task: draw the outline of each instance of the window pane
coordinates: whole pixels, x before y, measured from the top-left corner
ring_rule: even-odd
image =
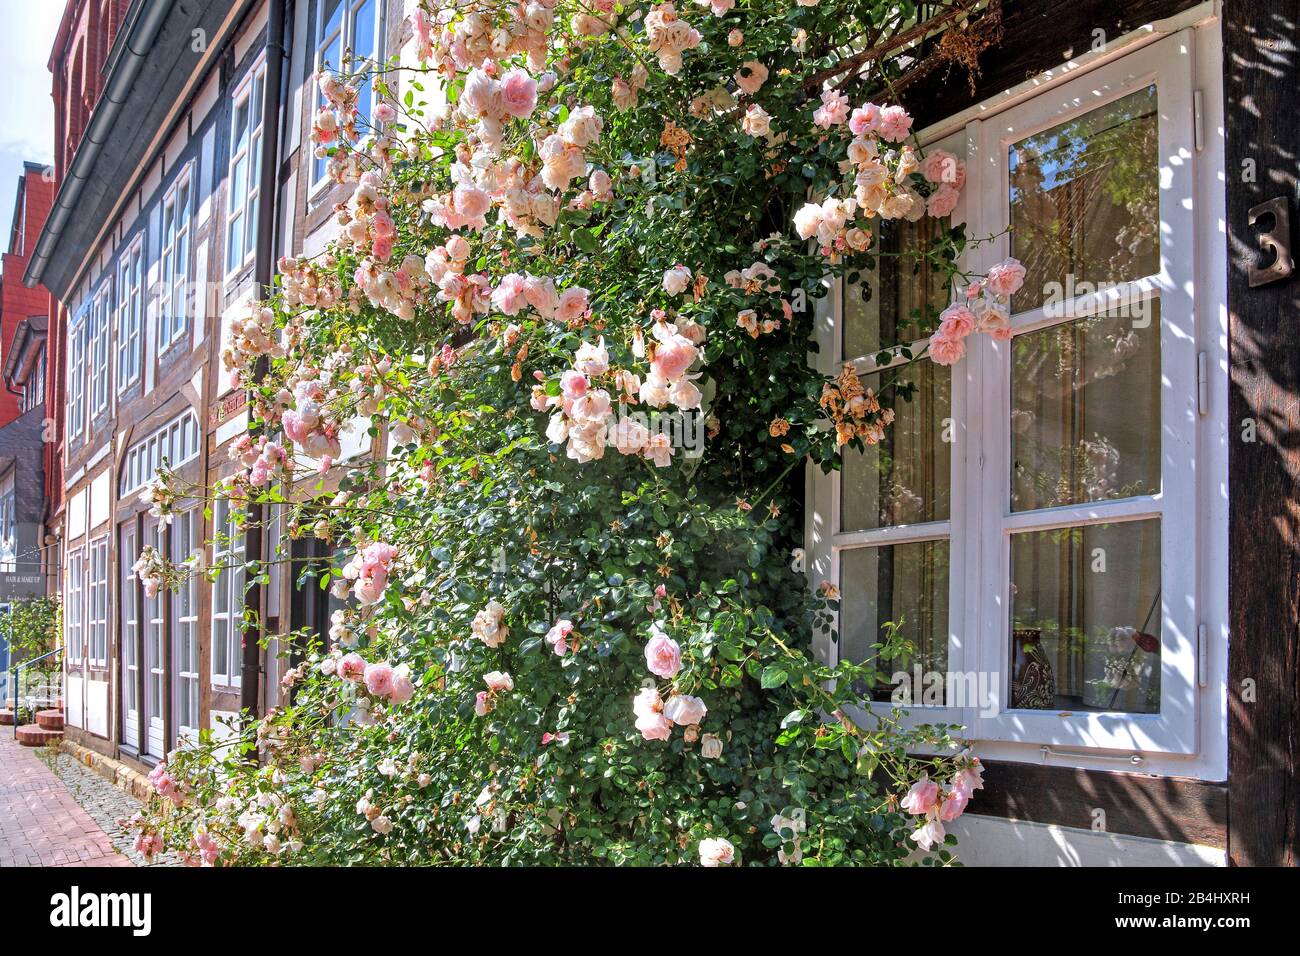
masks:
[[[880,255],[876,270],[861,273],[857,282],[845,282],[842,354],[848,360],[874,354],[882,348],[898,343],[909,344],[924,337],[932,319],[951,301],[943,272],[931,269],[927,261],[916,261],[897,255]],[[943,227],[940,221],[928,217],[915,223],[899,220],[880,222],[879,251],[887,253],[926,248]]]
[[[1011,628],[1009,706],[1015,709],[1109,711],[1144,714],[1159,712],[1160,650],[1160,519],[1154,518],[1138,521],[1015,534],[1011,540]]]
[[[891,388],[880,398],[882,407],[895,409],[896,420],[886,428],[883,441],[860,452],[845,450],[841,483],[841,531],[948,519],[951,483],[951,440],[950,429],[944,423],[951,415],[951,371],[921,360],[902,371],[903,376],[917,385],[911,401],[901,399]],[[880,389],[880,375],[863,376],[863,384],[874,391]]]
[[[1074,283],[1120,282],[1159,273],[1159,210],[1157,92],[1154,85],[1019,142],[1009,148],[1011,253],[1027,267],[1023,290],[1014,297],[1014,311],[1023,311],[1043,304],[1053,282],[1069,296]]]
[[[1078,319],[1015,337],[1012,344],[1011,467],[1012,511],[1018,511],[1159,493],[1160,487],[1160,399],[1161,378],[1159,302],[1150,299],[1146,318],[1134,318],[1115,312]]]
[[[854,549],[841,552],[841,573],[840,656],[861,663],[877,656],[872,644],[883,643],[885,623],[898,623],[900,636],[905,639],[911,651],[880,664],[886,676],[898,672],[910,672],[915,664],[925,672],[947,673],[948,660],[949,541],[939,540]],[[891,686],[881,686],[871,691],[877,699],[889,699]],[[943,703],[939,700],[923,701],[918,693],[914,703]]]

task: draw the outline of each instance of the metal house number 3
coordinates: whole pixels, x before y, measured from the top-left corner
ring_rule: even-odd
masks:
[[[1250,265],[1248,273],[1249,287],[1259,287],[1289,277],[1293,270],[1293,261],[1291,253],[1291,237],[1287,197],[1278,197],[1250,208],[1248,222],[1253,227],[1261,220],[1271,216],[1273,221],[1270,229],[1259,231],[1258,237],[1260,261],[1266,261],[1272,254],[1272,261],[1268,266]]]

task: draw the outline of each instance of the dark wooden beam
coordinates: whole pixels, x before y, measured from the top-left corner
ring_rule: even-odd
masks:
[[[965,67],[943,65],[907,88],[900,96],[914,116],[916,130],[993,96],[1089,51],[1099,29],[1110,42],[1139,27],[1173,15],[1198,4],[1198,0],[1092,0],[1002,0],[1003,41],[979,57],[980,72],[972,95]]]
[[[1229,687],[1229,857],[1237,865],[1296,865],[1300,860],[1297,832],[1300,792],[1297,757],[1300,746],[1300,368],[1300,280],[1294,277],[1251,289],[1247,269],[1259,261],[1257,232],[1248,225],[1249,209],[1276,196],[1287,197],[1294,232],[1300,176],[1300,52],[1300,0],[1225,0],[1223,7],[1230,382],[1229,388],[1230,608]]]
[[[1139,773],[1086,771],[1080,769],[1001,761],[985,761],[984,787],[969,804],[966,812],[1085,829],[1099,827],[1106,832],[1225,848],[1227,843],[1228,799],[1226,784],[1172,777],[1158,778]]]

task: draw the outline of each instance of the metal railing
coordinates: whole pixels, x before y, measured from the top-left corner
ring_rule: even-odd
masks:
[[[63,684],[62,666],[57,672],[37,672],[45,679],[44,683],[33,684],[31,679],[33,672],[29,668],[43,660],[62,653],[63,648],[60,646],[39,656],[12,666],[10,673],[11,680],[7,695],[13,702],[13,718],[14,736],[16,740],[24,702],[34,722],[37,704],[55,705],[62,696]],[[23,686],[23,677],[27,677],[27,686],[25,692]]]

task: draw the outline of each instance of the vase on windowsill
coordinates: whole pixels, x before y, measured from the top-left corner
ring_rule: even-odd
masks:
[[[1012,681],[1009,706],[1014,709],[1044,710],[1056,707],[1056,687],[1055,676],[1041,642],[1042,634],[1041,628],[1031,627],[1013,628],[1012,636],[1013,640]]]

